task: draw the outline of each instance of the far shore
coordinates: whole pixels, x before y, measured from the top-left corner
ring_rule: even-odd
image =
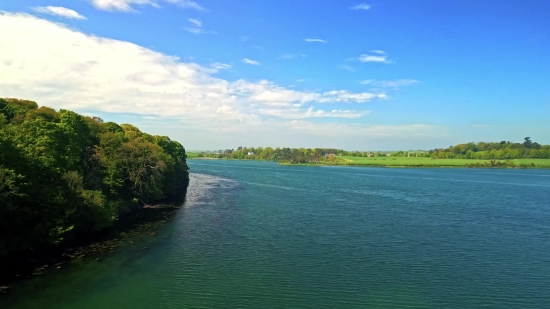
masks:
[[[456,165],[391,165],[357,164],[317,164],[303,163],[299,164],[293,163],[279,163],[279,165],[290,166],[313,166],[352,167],[364,167],[393,168],[459,168],[463,169],[466,168],[489,169],[549,169],[550,166],[536,166],[532,167],[530,166],[524,167],[516,166],[512,167],[504,166],[478,166]]]
[[[542,165],[507,166],[502,164],[493,166],[489,161],[483,163],[475,162],[477,163],[458,165],[460,164],[386,164],[382,163],[378,164],[367,164],[355,163],[328,162],[324,161],[319,163],[301,163],[277,162],[279,165],[286,166],[329,166],[352,167],[367,167],[390,168],[467,168],[490,169],[549,169],[550,166]],[[263,161],[276,162],[270,160],[244,159],[222,158],[198,157],[188,157],[188,159],[195,160],[220,160],[243,161]]]

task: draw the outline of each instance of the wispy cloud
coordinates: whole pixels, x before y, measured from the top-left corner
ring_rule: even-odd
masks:
[[[217,62],[210,64],[210,67],[215,69],[218,70],[230,69],[232,66],[229,64],[228,64]]]
[[[216,34],[216,32],[214,31],[202,29],[202,22],[197,19],[191,18],[190,17],[189,21],[192,25],[192,27],[186,27],[185,30],[191,33],[196,34]]]
[[[198,2],[187,0],[163,0],[170,3],[176,4],[181,7],[184,8],[194,9],[200,11],[206,11],[206,9],[197,3]]]
[[[379,50],[372,50],[367,54],[363,54],[359,56],[358,60],[362,62],[375,62],[386,63],[390,63],[392,62],[388,60],[388,56],[386,52]]]
[[[241,36],[240,40],[244,42],[248,41],[251,37],[247,36]]]
[[[254,65],[260,65],[260,62],[246,58],[245,58],[241,61],[247,64]]]
[[[297,79],[296,82],[304,82],[307,80],[305,79]]]
[[[280,55],[279,59],[287,60],[290,59],[294,59],[300,57],[306,57],[306,55],[304,54],[285,54],[281,56]]]
[[[316,109],[312,106],[311,106],[305,110],[298,108],[292,108],[285,110],[278,109],[274,108],[262,108],[261,110],[262,114],[266,115],[275,116],[279,118],[286,119],[295,119],[318,118],[346,118],[353,119],[362,117],[370,113],[370,111],[346,110],[330,110]]]
[[[258,45],[253,45],[252,48],[260,50],[264,49],[262,46]]]
[[[315,43],[315,42],[320,43],[327,43],[328,41],[322,39],[314,38],[308,38],[304,39],[306,42]]]
[[[71,19],[87,19],[87,18],[75,11],[67,8],[54,6],[48,6],[44,7],[34,7],[33,9],[35,12],[47,14],[61,17]]]
[[[207,30],[200,28],[196,28],[188,27],[184,29],[190,33],[197,34],[217,34],[217,32],[209,30]]]
[[[190,17],[189,22],[190,22],[197,27],[202,27],[202,22],[197,19],[191,18]]]
[[[197,3],[193,1],[187,0],[88,0],[93,6],[100,10],[111,11],[131,12],[135,12],[137,10],[132,6],[147,6],[160,7],[159,1],[165,2],[177,5],[183,8],[196,9],[194,10],[205,11],[206,9]]]
[[[372,85],[378,87],[397,88],[407,86],[409,86],[420,83],[418,80],[408,79],[399,79],[395,80],[388,80],[384,81],[370,80],[364,80],[360,82],[361,84],[368,85]]]
[[[355,72],[355,69],[353,67],[345,65],[338,65],[337,68],[344,70],[350,71],[351,72]]]
[[[370,5],[369,5],[365,3],[363,3],[350,7],[350,9],[355,10],[368,10],[370,9]]]
[[[386,55],[387,53],[385,51],[379,50],[372,50],[369,52],[377,54]]]

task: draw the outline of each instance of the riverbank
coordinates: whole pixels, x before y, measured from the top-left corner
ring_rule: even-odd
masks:
[[[507,165],[492,166],[488,164],[486,165],[474,165],[476,164],[468,165],[415,165],[412,164],[408,165],[401,165],[379,164],[339,164],[337,163],[333,164],[302,163],[299,164],[282,162],[278,165],[291,166],[328,166],[351,167],[367,167],[390,168],[457,168],[461,169],[468,168],[490,168],[513,169],[550,169],[550,166],[505,166]]]
[[[54,272],[73,260],[83,260],[88,259],[99,260],[104,256],[112,253],[126,246],[138,246],[146,238],[155,236],[157,230],[167,222],[173,219],[176,212],[181,206],[177,207],[169,205],[157,205],[153,206],[146,206],[121,217],[112,228],[80,237],[59,247],[37,253],[29,253],[20,255],[11,259],[2,265],[2,275],[0,279],[0,292],[6,293],[10,284],[37,276],[42,276]],[[143,250],[148,249],[143,246]]]
[[[389,157],[383,158],[342,157],[336,157],[335,162],[325,161],[304,163],[278,162],[279,165],[290,166],[338,166],[361,167],[376,167],[399,168],[520,168],[524,169],[541,168],[545,169],[550,168],[550,159],[524,159],[502,160],[487,160],[465,159],[443,159],[398,157],[398,158]],[[270,160],[240,159],[195,157],[191,160],[221,160],[244,161],[272,161]]]
[[[184,199],[168,201],[153,205],[148,205],[120,217],[112,227],[103,231],[81,237],[76,241],[66,243],[61,246],[51,250],[22,256],[7,263],[0,263],[0,296],[10,294],[12,290],[28,281],[55,274],[70,269],[76,265],[84,263],[101,263],[119,254],[126,252],[136,252],[140,255],[145,255],[150,249],[153,244],[166,240],[165,226],[171,224],[183,208],[199,205],[214,195],[208,193],[219,186],[219,179],[210,175],[191,173]]]

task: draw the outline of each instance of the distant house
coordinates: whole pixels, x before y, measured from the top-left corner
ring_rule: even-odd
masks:
[[[391,153],[386,153],[387,158],[388,157],[391,156]]]
[[[253,156],[254,154],[254,152],[248,152],[249,157],[250,156]]]

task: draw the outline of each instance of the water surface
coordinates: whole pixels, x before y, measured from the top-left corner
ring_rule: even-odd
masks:
[[[98,261],[77,261],[47,276],[27,281],[13,288],[9,296],[0,296],[0,308],[342,308],[547,308],[550,303],[550,172],[546,170],[436,169],[408,169],[280,166],[267,162],[191,160],[192,183],[185,207],[154,236],[135,246],[130,246]]]

